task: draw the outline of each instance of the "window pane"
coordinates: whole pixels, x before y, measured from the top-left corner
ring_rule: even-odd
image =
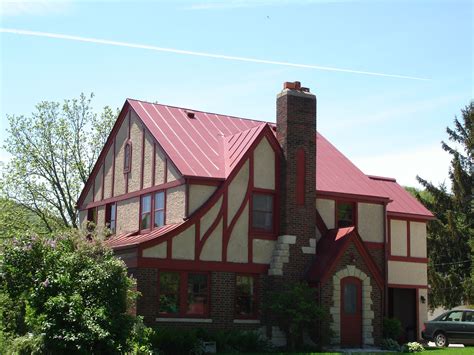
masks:
[[[156,211],[154,217],[154,227],[160,227],[164,225],[164,211],[162,210],[158,211]]]
[[[474,312],[470,311],[466,311],[465,313],[465,317],[464,321],[467,322],[474,322]]]
[[[256,211],[254,211],[253,216],[253,226],[256,228],[267,230],[272,230],[273,216],[271,213]]]
[[[451,321],[458,322],[462,320],[462,311],[454,311],[449,314],[446,320],[447,321]]]
[[[350,203],[339,203],[337,204],[338,212],[338,227],[344,227],[353,226],[354,224],[354,205]]]
[[[150,213],[144,213],[146,214],[142,214],[141,221],[141,225],[140,223],[141,229],[146,229],[150,228],[151,222],[151,217]]]
[[[161,272],[159,280],[160,283],[159,288],[160,295],[159,296],[159,313],[179,313],[179,274],[171,272]]]
[[[255,315],[255,291],[254,278],[253,276],[237,275],[236,278],[236,315],[245,316]]]
[[[352,283],[346,283],[344,286],[344,309],[345,313],[353,314],[356,313],[357,304],[357,285]]]
[[[273,197],[272,195],[262,194],[253,194],[253,206],[254,210],[256,210],[270,212],[273,210]]]
[[[141,202],[142,213],[146,213],[151,211],[151,195],[145,195],[147,196],[143,196]]]
[[[207,307],[208,289],[207,274],[188,274],[188,292],[187,309],[187,313],[192,314],[205,314]]]
[[[159,192],[155,194],[155,210],[162,209],[164,209],[164,192]]]

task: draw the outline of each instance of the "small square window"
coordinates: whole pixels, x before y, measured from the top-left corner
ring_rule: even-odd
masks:
[[[257,306],[256,287],[255,277],[252,275],[236,275],[235,304],[235,311],[236,317],[251,317],[256,315]]]
[[[116,203],[106,204],[106,227],[108,227],[112,233],[115,233],[116,229]]]
[[[252,199],[252,228],[270,232],[273,230],[273,224],[274,220],[273,215],[273,195],[270,194],[254,193]]]
[[[149,229],[151,226],[151,195],[146,195],[141,197],[141,212],[140,225],[140,229]]]
[[[164,200],[165,200],[163,191],[156,193],[154,199],[154,227],[160,227],[164,225],[165,223],[165,204]]]
[[[339,202],[337,204],[337,224],[338,228],[350,227],[355,225],[355,203]]]

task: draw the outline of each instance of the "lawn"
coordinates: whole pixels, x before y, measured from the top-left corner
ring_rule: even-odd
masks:
[[[450,355],[456,355],[458,354],[463,355],[474,354],[474,347],[469,347],[461,348],[463,347],[455,348],[457,347],[445,348],[438,348],[432,347],[434,348],[426,348],[424,352],[420,353],[416,353],[414,354],[435,355],[439,355],[443,354]],[[343,353],[344,352],[328,352],[314,353],[316,352],[308,353],[298,353],[283,352],[279,353],[273,353],[276,354],[283,355],[287,354],[300,355],[310,355],[312,354],[325,355],[349,354],[354,355],[387,355],[404,354],[397,352],[350,352],[352,353],[347,352]],[[252,355],[259,355],[259,353],[255,353]]]

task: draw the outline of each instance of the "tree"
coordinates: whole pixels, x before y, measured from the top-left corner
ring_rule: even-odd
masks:
[[[4,147],[13,157],[5,168],[0,186],[4,195],[38,215],[50,232],[56,228],[51,220],[59,219],[64,227],[77,227],[77,212],[75,205],[81,191],[91,172],[116,118],[118,111],[114,112],[110,107],[106,106],[99,115],[93,112],[91,105],[93,94],[87,97],[82,93],[78,99],[66,100],[62,103],[45,101],[38,104],[35,111],[29,116],[6,115],[9,122],[8,136]]]
[[[128,276],[125,264],[113,255],[113,251],[103,245],[101,236],[91,235],[87,237],[77,230],[72,230],[54,237],[44,237],[30,236],[10,239],[4,243],[0,266],[0,334],[5,339],[13,339],[7,348],[14,348],[20,344],[25,348],[33,343],[45,353],[106,354],[124,353],[129,348],[135,318],[128,312],[137,293],[132,290],[134,283]]]
[[[443,306],[449,308],[458,305],[462,302],[474,302],[473,296],[474,236],[473,174],[474,134],[474,100],[462,110],[462,119],[454,118],[454,130],[448,127],[446,131],[451,145],[443,141],[442,148],[452,155],[449,177],[451,182],[451,191],[449,192],[445,185],[436,186],[421,177],[417,176],[418,181],[423,185],[431,198],[423,197],[419,192],[415,195],[434,214],[437,219],[428,223],[428,248],[429,256],[428,275],[430,288],[429,299],[430,307]]]

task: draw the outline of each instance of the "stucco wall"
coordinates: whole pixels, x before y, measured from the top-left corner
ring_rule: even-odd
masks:
[[[99,206],[97,209],[97,227],[101,230],[103,230],[105,227],[105,206]]]
[[[167,257],[167,243],[166,241],[161,243],[143,250],[143,257],[159,258],[163,259]]]
[[[117,202],[117,234],[130,232],[139,230],[139,214],[140,202],[139,197],[133,198]]]
[[[368,242],[384,242],[384,206],[379,204],[362,203],[358,203],[358,209],[357,213],[358,219],[358,230],[362,239]]]
[[[168,189],[166,197],[166,224],[178,223],[182,222],[185,215],[185,185],[181,185],[176,187]]]
[[[192,225],[184,231],[179,234],[172,239],[172,258],[174,259],[189,260],[193,260],[195,256],[195,227],[196,226]]]
[[[415,257],[423,257],[423,258],[427,256],[426,237],[426,223],[422,222],[410,222],[410,256]]]
[[[215,186],[202,185],[190,184],[189,187],[189,199],[188,203],[189,215],[190,215],[194,212],[207,201],[210,196],[216,191],[217,187]]]
[[[114,195],[117,196],[125,193],[125,181],[123,172],[124,162],[124,147],[128,137],[128,117],[126,117],[123,122],[117,133],[116,138],[116,149],[115,172],[115,178]],[[134,159],[136,154],[136,150],[134,145],[132,145],[132,160]]]
[[[105,160],[105,168],[104,189],[104,199],[112,197],[112,184],[113,170],[112,172],[113,166],[113,144],[112,144],[107,153]]]
[[[102,168],[100,168],[98,173],[95,178],[94,183],[95,184],[94,187],[95,192],[94,197],[94,201],[100,201],[102,198],[102,176],[103,176],[102,172]]]
[[[146,132],[145,137],[144,163],[143,180],[143,188],[151,187],[152,183],[152,179],[153,159],[153,139],[148,132]]]
[[[260,188],[275,189],[275,154],[273,150],[266,137],[263,138],[254,151],[254,186]]]
[[[246,205],[242,213],[236,223],[230,237],[227,250],[227,260],[231,262],[244,263],[248,263],[248,233],[249,211],[249,206],[247,202]]]
[[[133,149],[131,170],[128,176],[128,192],[136,191],[140,189],[141,172],[142,144],[142,125],[133,111],[132,114],[130,136],[130,141],[131,139]]]
[[[179,179],[180,177],[180,175],[171,163],[168,160],[167,169],[167,182],[171,182]]]
[[[159,185],[165,183],[165,158],[164,154],[158,146],[157,146],[156,150],[155,163],[155,185]]]
[[[87,218],[87,210],[82,210],[80,211],[79,212],[79,225],[80,227],[84,227],[84,223],[86,222]]]
[[[390,237],[391,241],[390,243],[391,251],[391,255],[400,256],[407,256],[407,222],[402,220],[390,220],[390,233],[391,231]]]
[[[206,241],[201,251],[200,260],[209,261],[222,261],[222,244],[223,224],[222,217],[219,223]]]
[[[92,202],[92,198],[93,196],[92,191],[93,193],[93,188],[91,185],[90,187],[85,198],[84,199],[83,205],[84,207],[91,202]]]
[[[389,284],[417,285],[427,285],[427,266],[425,263],[405,262],[394,261],[388,260],[388,280]]]
[[[221,196],[216,203],[211,207],[207,213],[206,212],[202,218],[201,216],[200,223],[200,235],[201,239],[204,234],[205,234],[212,224],[217,216],[218,213],[221,207],[223,200]]]
[[[271,261],[276,242],[277,241],[258,239],[253,239],[252,243],[253,243],[252,253],[253,261],[254,263],[269,264],[271,263]]]
[[[248,186],[249,174],[249,161],[247,160],[243,165],[241,169],[230,184],[228,190],[228,219],[229,223],[235,215],[237,211],[241,205],[244,199],[246,191]]]
[[[327,228],[330,229],[335,228],[335,200],[323,199],[318,198],[317,200],[316,198],[316,207]]]

